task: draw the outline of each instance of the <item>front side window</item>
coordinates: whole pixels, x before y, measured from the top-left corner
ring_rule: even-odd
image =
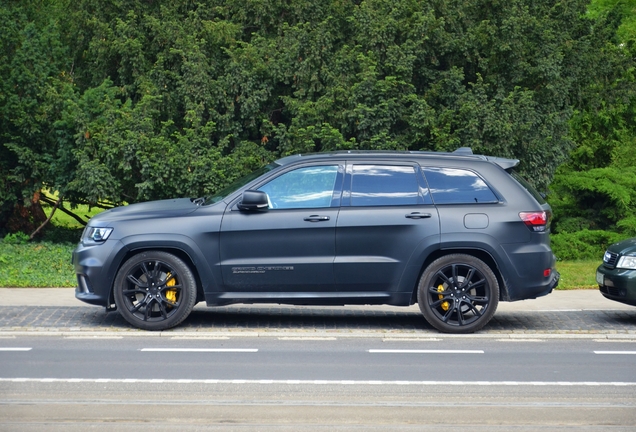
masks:
[[[331,207],[334,188],[338,174],[338,165],[325,165],[299,168],[282,174],[258,189],[268,194],[271,209],[315,208]]]
[[[214,194],[210,196],[206,197],[204,205],[208,205],[216,203],[224,199],[229,195],[257,178],[262,175],[278,167],[277,163],[271,163],[247,175],[236,180],[228,186]]]
[[[499,200],[482,178],[472,171],[464,169],[450,168],[437,168],[430,167],[422,169],[428,183],[434,203],[437,204],[464,204],[487,203],[497,203]]]
[[[404,205],[415,205],[419,203],[419,187],[415,171],[412,166],[366,165],[354,165],[352,169],[351,200],[351,206],[381,206]]]

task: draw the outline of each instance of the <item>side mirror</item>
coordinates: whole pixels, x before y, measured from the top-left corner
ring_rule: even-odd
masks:
[[[239,210],[248,211],[253,211],[266,209],[269,207],[268,202],[268,197],[266,193],[262,191],[254,190],[247,190],[243,192],[242,198],[238,205]]]

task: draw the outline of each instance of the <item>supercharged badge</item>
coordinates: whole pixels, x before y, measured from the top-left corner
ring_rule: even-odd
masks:
[[[256,267],[232,267],[232,274],[261,274],[270,271],[293,271],[295,267],[291,266],[260,266]]]

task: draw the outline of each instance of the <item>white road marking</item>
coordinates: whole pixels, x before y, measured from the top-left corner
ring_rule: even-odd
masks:
[[[334,337],[333,337],[278,337],[278,340],[295,341],[334,341],[338,339]]]
[[[598,342],[603,343],[607,342],[614,343],[636,343],[636,339],[621,339],[614,338],[610,339],[593,339],[594,342]]]
[[[29,347],[0,347],[0,351],[29,351],[33,349]]]
[[[200,336],[194,335],[192,336],[176,336],[171,338],[171,339],[176,340],[229,340],[230,338],[226,336]]]
[[[636,355],[636,351],[594,351],[595,354],[604,355]]]
[[[544,310],[536,310],[536,312],[580,312],[584,310],[582,309],[548,309]]]
[[[106,383],[177,384],[230,384],[235,385],[239,384],[276,385],[345,385],[400,386],[523,386],[582,386],[611,387],[636,387],[636,382],[609,382],[587,381],[578,382],[566,381],[444,381],[397,381],[375,380],[271,380],[235,379],[231,380],[217,379],[133,379],[89,378],[0,378],[0,382],[23,383]]]
[[[146,352],[197,352],[228,353],[235,353],[254,352],[258,352],[258,349],[244,349],[222,348],[143,348],[139,351]]]
[[[75,336],[65,336],[64,339],[83,340],[89,339],[100,340],[114,340],[123,339],[123,336],[84,336],[79,335]]]
[[[370,353],[379,353],[402,354],[482,354],[485,352],[482,350],[430,350],[408,349],[398,350],[400,349],[371,349],[367,351]]]

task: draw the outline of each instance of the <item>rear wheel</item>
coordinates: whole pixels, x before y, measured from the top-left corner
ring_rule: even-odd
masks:
[[[418,288],[418,302],[420,309],[428,323],[440,331],[448,333],[471,333],[480,329],[488,323],[496,311],[499,298],[499,285],[496,277],[488,265],[474,256],[463,254],[452,254],[437,259],[426,268],[421,277]]]
[[[117,308],[125,320],[136,327],[148,330],[164,330],[180,324],[191,312],[196,301],[197,293],[196,281],[192,272],[186,263],[172,254],[160,251],[147,251],[133,256],[124,263],[117,274],[114,285],[114,297]]]

